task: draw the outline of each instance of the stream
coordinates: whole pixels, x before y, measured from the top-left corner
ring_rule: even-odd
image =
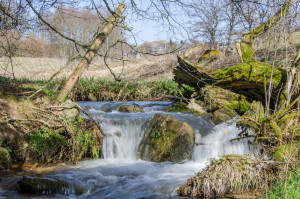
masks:
[[[153,102],[78,102],[78,104],[88,112],[95,120],[99,122],[106,136],[103,142],[103,153],[101,159],[83,161],[75,166],[71,166],[66,169],[58,170],[51,174],[42,175],[43,178],[57,180],[69,186],[60,187],[58,192],[53,196],[50,190],[41,195],[20,194],[17,190],[4,188],[12,180],[8,178],[2,178],[0,182],[0,198],[95,198],[107,198],[111,199],[120,198],[136,199],[145,198],[181,198],[176,195],[176,189],[187,181],[187,179],[194,175],[206,166],[210,158],[216,158],[222,154],[246,154],[253,150],[249,148],[247,139],[231,143],[230,139],[236,138],[238,134],[241,130],[237,128],[235,123],[230,124],[222,123],[218,125],[214,125],[209,122],[209,116],[196,116],[190,113],[175,113],[162,111],[172,102]],[[138,146],[143,136],[143,134],[152,117],[156,113],[160,113],[167,114],[181,121],[189,123],[195,131],[196,135],[196,142],[201,143],[205,143],[205,145],[194,146],[193,154],[191,159],[179,164],[168,162],[158,163],[140,160],[137,150]],[[121,113],[114,110],[120,103],[131,104],[135,103],[144,108],[145,113]]]

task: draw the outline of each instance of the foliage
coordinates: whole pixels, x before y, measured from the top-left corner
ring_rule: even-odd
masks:
[[[296,170],[292,172],[288,173],[290,174],[285,177],[286,179],[287,177],[286,181],[282,181],[282,182],[275,185],[269,190],[268,191],[265,197],[265,198],[270,199],[285,198],[292,199],[296,199],[300,198],[299,186],[300,184],[300,166],[298,166]]]
[[[44,163],[55,156],[61,149],[66,147],[67,140],[66,137],[51,129],[45,128],[47,127],[42,126],[40,129],[26,135],[28,141],[29,147],[32,147],[33,157],[39,157],[39,161]]]
[[[144,100],[151,100],[161,98],[165,95],[180,96],[180,92],[182,92],[182,89],[179,89],[177,83],[171,80],[162,80],[164,79],[153,81],[131,81],[127,80],[119,82],[104,78],[95,79],[93,78],[81,78],[77,87],[74,92],[74,97],[77,101],[86,100],[90,100],[92,94],[94,100],[101,101],[111,101]]]

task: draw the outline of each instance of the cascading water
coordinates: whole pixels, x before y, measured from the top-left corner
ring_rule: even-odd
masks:
[[[235,124],[228,124],[224,123],[214,126],[208,120],[208,116],[195,116],[190,113],[171,113],[163,112],[163,109],[171,103],[169,102],[125,102],[130,104],[135,103],[144,108],[145,113],[121,113],[113,109],[123,102],[79,102],[78,104],[82,107],[99,122],[106,136],[103,143],[103,159],[83,161],[76,166],[50,175],[44,175],[43,177],[57,180],[68,184],[68,187],[61,188],[55,196],[57,198],[162,198],[179,198],[176,195],[176,188],[185,183],[187,179],[204,168],[210,158],[216,158],[222,154],[245,154],[250,152],[247,140],[243,140],[232,143],[229,141],[237,136],[240,131]],[[187,160],[183,163],[179,164],[170,163],[170,162],[157,163],[140,160],[138,152],[138,146],[149,123],[152,117],[156,113],[162,113],[170,115],[178,120],[187,122],[192,126],[196,134],[196,143],[201,143],[201,145],[195,145],[192,160]],[[27,195],[21,195],[16,191],[0,190],[0,198],[29,198],[34,197]],[[36,198],[46,198],[49,196],[34,196]],[[81,194],[77,196],[78,190]]]

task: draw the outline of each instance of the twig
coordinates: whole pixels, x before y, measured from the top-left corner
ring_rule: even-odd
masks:
[[[65,127],[62,125],[52,125],[42,120],[36,119],[24,119],[14,118],[10,118],[12,119],[8,119],[7,122],[20,121],[24,121],[29,122],[27,121],[35,122],[39,122],[45,125],[50,128],[54,128]]]

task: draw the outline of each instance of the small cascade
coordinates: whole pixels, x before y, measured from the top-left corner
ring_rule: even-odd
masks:
[[[78,104],[83,108],[98,121],[106,136],[103,142],[103,158],[96,160],[81,161],[78,165],[66,170],[43,176],[38,176],[36,180],[46,180],[47,184],[58,181],[63,187],[51,187],[57,193],[54,198],[73,198],[79,195],[83,198],[126,198],[130,199],[149,198],[180,198],[176,196],[176,189],[197,172],[202,170],[205,166],[210,158],[216,158],[220,155],[225,154],[245,154],[253,151],[248,145],[248,140],[240,140],[232,143],[230,140],[236,138],[240,130],[236,127],[235,123],[229,124],[224,123],[215,126],[210,123],[208,116],[195,116],[190,113],[177,113],[163,112],[164,108],[170,104],[170,102],[125,102],[129,104],[136,103],[144,109],[145,113],[120,113],[114,109],[123,102],[79,102]],[[176,164],[169,162],[156,163],[140,160],[137,149],[145,131],[154,113],[167,114],[181,121],[189,123],[194,129],[196,136],[196,143],[194,147],[193,155],[192,159],[180,164]],[[14,191],[1,190],[1,182],[0,184],[0,198],[31,198]],[[43,196],[35,195],[34,198],[46,198]],[[46,190],[44,194],[52,192],[50,190]]]

